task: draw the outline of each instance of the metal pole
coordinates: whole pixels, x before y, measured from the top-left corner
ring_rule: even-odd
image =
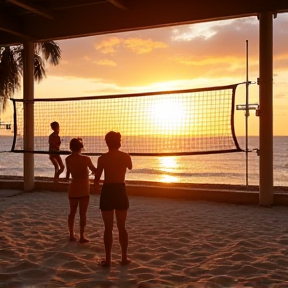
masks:
[[[249,92],[248,94],[249,89],[248,88],[249,84],[248,66],[248,40],[246,40],[246,103],[245,122],[245,141],[246,145],[245,149],[246,153],[246,186],[248,186],[248,125],[249,109]]]

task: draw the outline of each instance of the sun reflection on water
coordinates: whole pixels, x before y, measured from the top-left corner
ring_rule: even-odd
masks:
[[[159,158],[160,170],[163,171],[163,175],[161,175],[160,181],[163,182],[169,183],[170,182],[179,182],[179,178],[178,177],[173,175],[169,175],[169,174],[174,172],[179,168],[179,164],[176,157],[166,156],[168,157],[161,157]],[[165,174],[166,171],[168,174]]]
[[[161,179],[160,177],[160,182],[170,183],[175,182],[179,182],[179,178],[174,176],[168,175],[162,175]]]

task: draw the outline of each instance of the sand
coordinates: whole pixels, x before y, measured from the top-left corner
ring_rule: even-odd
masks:
[[[0,287],[18,288],[83,287],[108,288],[153,287],[166,288],[219,287],[288,287],[288,208],[279,206],[268,208],[252,205],[239,205],[170,199],[130,196],[130,208],[126,225],[130,236],[129,253],[132,263],[126,266],[120,266],[120,252],[116,226],[114,230],[113,261],[110,268],[99,267],[97,263],[104,255],[104,248],[102,239],[103,229],[101,215],[98,209],[99,195],[91,195],[86,233],[91,243],[83,244],[68,242],[67,220],[68,200],[65,192],[43,192],[23,193],[19,191],[10,191],[0,190]],[[78,220],[77,216],[76,232],[78,232]]]

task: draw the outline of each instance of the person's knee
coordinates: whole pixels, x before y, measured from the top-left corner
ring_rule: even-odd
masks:
[[[77,213],[71,212],[68,214],[68,220],[73,219],[75,218],[75,214]]]
[[[119,234],[127,233],[127,231],[125,225],[117,225],[118,230]]]

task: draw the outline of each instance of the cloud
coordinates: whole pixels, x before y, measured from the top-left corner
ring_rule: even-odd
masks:
[[[122,41],[120,38],[116,37],[110,37],[106,39],[105,39],[99,43],[100,44],[95,45],[95,49],[99,51],[104,54],[113,54],[118,46],[119,46]]]
[[[137,54],[141,54],[148,53],[156,49],[165,48],[167,47],[167,44],[163,42],[158,41],[154,41],[150,39],[144,39],[137,37],[132,37],[127,39],[123,39],[118,37],[111,37],[107,39],[106,39],[95,45],[95,49],[100,52],[104,54],[113,54],[115,53],[117,48],[121,48],[122,47],[128,49]]]
[[[172,31],[172,41],[191,41],[195,39],[200,38],[206,40],[218,34],[222,30],[226,28],[224,27],[229,27],[238,25],[238,29],[241,29],[242,25],[247,23],[250,25],[256,23],[255,19],[251,18],[244,18],[240,20],[238,19],[223,20],[221,21],[216,21],[201,23],[175,27]]]
[[[224,64],[230,63],[234,65],[232,66],[239,66],[239,62],[242,60],[240,58],[228,56],[223,58],[224,57],[215,58],[217,57],[211,58],[205,58],[207,57],[202,58],[191,56],[176,56],[171,59],[178,63],[186,65],[203,66],[209,65],[214,64],[212,65],[218,64],[216,65],[221,64],[226,63]],[[241,62],[240,67],[242,64]]]
[[[132,51],[137,54],[141,54],[148,53],[156,49],[167,48],[167,44],[163,42],[158,41],[154,41],[150,39],[146,40],[139,38],[131,38],[123,41],[124,46]]]
[[[245,41],[249,39],[249,74],[253,82],[259,75],[259,22],[256,16],[243,18],[190,25],[183,25],[94,36],[75,39],[63,40],[60,44],[62,52],[62,58],[58,67],[50,67],[46,77],[61,75],[88,78],[101,78],[116,83],[120,86],[148,85],[153,82],[178,81],[200,78],[221,78],[233,77],[239,79],[245,79]],[[274,29],[273,33],[274,49],[274,71],[280,74],[287,69],[287,60],[288,32],[287,28],[288,20],[287,14],[282,14],[273,20]],[[88,61],[84,60],[84,55],[86,56]]]
[[[103,59],[99,60],[93,61],[93,63],[101,66],[117,66],[116,62],[112,60],[108,59]]]

